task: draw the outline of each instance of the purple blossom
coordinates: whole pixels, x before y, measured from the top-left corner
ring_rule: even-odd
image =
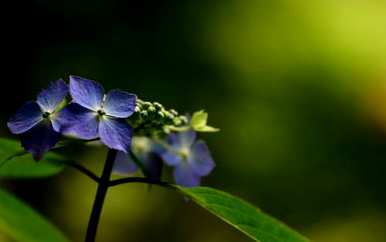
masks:
[[[149,138],[145,137],[133,137],[132,142],[131,148],[133,152],[142,163],[149,173],[149,178],[156,180],[160,180],[161,176],[162,166],[162,160],[160,154],[164,149],[159,145],[158,145]],[[122,152],[118,152],[115,162],[114,167],[114,172],[120,175],[129,175],[137,171],[138,167],[128,154]]]
[[[105,96],[103,88],[100,84],[94,81],[75,76],[70,76],[70,93],[73,99],[72,103],[62,110],[58,116],[58,122],[60,126],[60,131],[65,134],[73,135],[78,138],[87,140],[99,137],[104,144],[110,148],[122,151],[126,153],[130,147],[132,131],[131,127],[125,119],[129,117],[134,112],[136,104],[136,95],[119,90],[111,90]]]
[[[166,164],[175,168],[173,174],[177,184],[189,187],[196,186],[200,184],[201,177],[206,176],[214,169],[215,165],[208,148],[204,141],[200,140],[196,141],[196,133],[190,130],[177,133],[173,133],[168,136],[167,140],[169,147],[161,156]]]
[[[38,95],[36,101],[29,101],[18,110],[9,120],[7,124],[8,127],[12,133],[20,135],[23,148],[32,154],[35,160],[40,160],[45,152],[56,145],[60,137],[60,133],[58,132],[57,113],[57,109],[68,94],[68,88],[65,82],[61,78],[59,80],[52,82],[48,88],[41,91]]]

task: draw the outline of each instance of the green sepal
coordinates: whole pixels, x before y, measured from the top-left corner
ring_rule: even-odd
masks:
[[[193,114],[191,121],[191,125],[194,130],[198,132],[218,132],[219,130],[220,129],[207,125],[208,115],[208,113],[203,110],[201,110],[194,113]]]

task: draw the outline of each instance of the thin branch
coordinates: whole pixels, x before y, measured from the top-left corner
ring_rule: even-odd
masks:
[[[73,161],[65,161],[64,164],[65,164],[75,169],[76,169],[93,180],[98,183],[100,182],[100,178],[95,174],[91,171],[79,164]]]
[[[143,174],[147,177],[150,175],[148,170],[147,169],[144,165],[139,159],[132,151],[130,148],[129,153],[130,158],[133,160],[133,161],[141,170]]]
[[[92,142],[97,141],[100,139],[98,138],[94,138],[96,139],[84,140],[80,140],[82,141],[71,139],[65,140],[64,142],[60,143],[56,146],[55,147],[50,149],[50,151],[54,151],[61,150],[61,149],[77,145],[82,144],[87,144]]]
[[[110,181],[110,182],[109,186],[114,186],[129,183],[142,183],[154,185],[158,185],[164,187],[172,187],[172,185],[166,182],[161,181],[157,180],[153,180],[145,177],[125,177],[127,178],[122,178]]]

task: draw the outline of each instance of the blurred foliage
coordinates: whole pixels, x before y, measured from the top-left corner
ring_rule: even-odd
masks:
[[[386,195],[385,188],[386,132],[386,2],[378,0],[319,0],[315,1],[295,0],[256,1],[252,0],[200,1],[151,1],[127,2],[122,0],[104,1],[54,1],[34,0],[22,8],[10,5],[9,12],[19,12],[21,23],[11,22],[5,30],[7,68],[3,77],[20,95],[4,94],[0,99],[5,105],[1,116],[4,121],[27,98],[33,98],[37,91],[51,80],[73,74],[95,79],[102,82],[106,88],[122,88],[138,94],[142,98],[161,102],[166,107],[189,112],[203,108],[210,114],[210,124],[221,129],[219,133],[205,135],[217,164],[216,171],[203,183],[241,196],[298,229],[315,241],[361,241],[371,238],[375,241],[386,241],[386,235],[377,229],[385,225]],[[149,194],[143,186],[129,185],[110,191],[99,234],[101,241],[186,241],[248,241],[248,239],[193,205],[155,187]],[[6,183],[23,198],[57,221],[74,241],[82,241],[95,189],[91,182],[71,171],[67,171],[58,178],[35,182],[12,182]],[[100,170],[101,154],[96,151],[84,151],[77,159]],[[3,135],[8,134],[4,126]]]

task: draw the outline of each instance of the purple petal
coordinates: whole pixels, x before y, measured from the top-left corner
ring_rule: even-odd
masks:
[[[190,166],[186,163],[182,163],[182,164],[176,167],[173,173],[176,183],[183,186],[188,187],[198,186],[200,183],[200,176],[196,175],[193,171],[191,166]]]
[[[9,120],[7,124],[8,127],[13,134],[19,134],[23,133],[27,131],[43,120],[42,112],[39,106],[36,102],[30,101],[23,105]]]
[[[132,94],[119,90],[111,90],[106,96],[106,98],[103,105],[104,110],[108,115],[120,118],[126,118],[128,117],[134,112],[136,104],[136,95]]]
[[[179,132],[177,138],[178,136],[179,141],[183,146],[188,147],[186,146],[191,146],[194,142],[196,138],[196,132],[192,130],[188,130],[190,131]]]
[[[161,156],[165,163],[170,166],[175,166],[181,163],[182,159],[182,157],[171,150],[167,150],[161,154]]]
[[[193,170],[197,175],[201,176],[205,176],[209,174],[214,168],[215,164],[208,148],[205,142],[203,141],[198,141],[193,145],[190,158],[190,166],[191,164]]]
[[[91,80],[76,76],[70,76],[70,92],[74,102],[84,107],[92,110],[97,111],[101,108],[104,92],[103,87],[98,83],[92,80]]]
[[[196,138],[196,132],[192,130],[188,130],[190,131],[184,131],[170,134],[167,139],[167,142],[171,145],[176,149],[178,149],[184,147],[190,147],[194,142]]]
[[[60,137],[60,133],[56,132],[52,127],[51,123],[48,121],[43,121],[31,129],[27,132],[23,133],[21,136],[21,141],[22,145],[26,151],[30,152],[35,160],[39,160],[43,157],[44,153],[53,147],[58,142]]]
[[[129,149],[131,144],[132,130],[130,125],[124,119],[120,119],[112,118],[104,116],[100,121],[99,126],[99,135],[103,143],[110,148],[122,151],[127,153]]]
[[[37,101],[43,111],[47,112],[52,113],[56,108],[64,99],[68,93],[68,88],[66,83],[61,79],[58,80],[53,82],[52,82],[48,88],[43,90],[38,94]]]
[[[98,137],[98,124],[97,113],[81,106],[75,103],[72,103],[60,111],[56,117],[52,119],[54,129],[57,131],[67,135],[72,135],[77,137],[81,139],[93,139]]]
[[[121,151],[119,151],[116,156],[113,171],[116,173],[122,175],[126,175],[131,174],[137,171],[138,169],[138,168],[134,162],[129,158],[128,154],[125,153]]]
[[[167,143],[173,146],[174,145],[178,144],[177,133],[170,133],[167,137],[166,139]]]

